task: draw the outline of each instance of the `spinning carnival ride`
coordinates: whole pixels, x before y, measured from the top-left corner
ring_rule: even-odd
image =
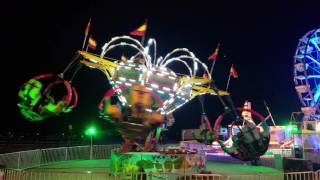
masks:
[[[294,58],[294,76],[295,88],[298,94],[300,101],[302,105],[301,109],[304,114],[304,120],[311,120],[320,119],[319,116],[320,111],[319,108],[320,87],[319,82],[320,84],[320,29],[314,29],[305,34],[299,41]]]
[[[92,68],[101,70],[107,77],[111,87],[105,94],[99,105],[101,116],[115,125],[118,131],[122,136],[125,142],[120,152],[141,151],[155,151],[158,140],[162,129],[172,125],[174,121],[172,113],[178,108],[197,96],[205,93],[217,96],[225,108],[224,117],[227,113],[234,121],[241,122],[245,121],[239,115],[232,102],[228,92],[222,91],[216,88],[212,80],[211,76],[205,63],[201,62],[192,52],[184,48],[179,48],[172,51],[164,57],[156,58],[156,41],[151,38],[145,48],[139,41],[128,36],[122,36],[113,38],[103,46],[100,56],[95,55],[84,51],[79,51],[76,57],[72,60],[63,73],[56,75],[54,80],[46,84],[40,80],[46,76],[39,78],[37,77],[30,80],[23,86],[19,92],[20,101],[19,106],[21,112],[28,120],[35,121],[42,120],[50,116],[59,114],[62,112],[68,113],[77,105],[77,97],[75,89],[71,87],[70,82],[82,65]],[[251,152],[256,150],[260,153],[254,153],[254,156],[246,157],[234,156],[240,159],[245,160],[257,158],[263,152],[258,150],[268,146],[269,131],[263,133],[259,131],[255,124],[245,122],[250,128],[242,128],[238,137],[243,145],[242,148],[238,148],[237,152],[231,152],[229,154],[246,151]],[[66,95],[57,97],[52,95],[57,91],[54,86],[64,84],[67,90],[62,92]],[[70,71],[72,66],[78,66],[75,71],[70,81],[65,80],[65,72]],[[185,67],[185,71],[174,71],[171,64],[179,63]],[[119,59],[119,51],[126,54],[127,58],[123,56]],[[264,144],[258,143],[261,138],[265,139]],[[221,118],[215,128],[219,128],[222,119]],[[150,50],[153,50],[153,56],[148,55]],[[206,76],[199,77],[200,72]],[[59,102],[64,106],[58,106]],[[209,132],[214,133],[211,128]]]
[[[18,104],[21,114],[27,119],[31,121],[40,121],[44,119],[54,115],[58,115],[61,113],[67,113],[77,106],[78,98],[76,88],[72,87],[69,81],[63,79],[53,74],[43,74],[35,77],[31,79],[27,82],[23,84],[18,94],[20,101]]]

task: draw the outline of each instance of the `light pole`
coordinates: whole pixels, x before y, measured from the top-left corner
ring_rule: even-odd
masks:
[[[88,130],[88,132],[90,135],[90,160],[92,160],[93,152],[93,135],[94,135],[96,130],[95,129],[94,127],[90,127]]]
[[[71,124],[69,124],[68,127],[69,131],[68,142],[68,146],[72,146],[72,130],[73,128]]]

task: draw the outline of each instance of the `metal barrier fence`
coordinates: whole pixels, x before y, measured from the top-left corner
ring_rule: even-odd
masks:
[[[129,180],[177,180],[319,180],[320,176],[319,177],[320,171],[314,172],[311,171],[307,172],[297,172],[274,174],[266,174],[234,175],[230,175],[226,176],[217,174],[188,174],[166,173],[143,173],[129,174],[121,173],[97,172],[93,173],[77,172],[57,172],[35,171],[23,171],[7,170],[3,178],[6,180],[50,180],[64,180],[66,179],[71,180],[75,179],[76,180]]]
[[[91,146],[76,146],[74,147],[65,147],[45,149],[41,149],[25,151],[10,153],[4,154],[0,154],[0,165],[4,165],[6,168],[13,169],[23,169],[35,167],[51,163],[64,161],[69,160],[89,160],[90,158]],[[110,157],[111,151],[112,149],[120,147],[120,145],[93,145],[92,148],[92,159],[106,159]]]
[[[0,165],[5,165],[6,169],[0,169],[0,180],[37,180],[39,179],[44,180],[48,179],[53,180],[76,179],[91,180],[93,179],[98,180],[102,179],[119,180],[143,180],[150,179],[155,180],[159,179],[172,180],[236,180],[310,180],[320,180],[320,170],[314,172],[310,171],[306,172],[296,172],[273,174],[261,174],[239,175],[228,175],[230,176],[214,174],[185,174],[163,173],[157,173],[121,174],[117,174],[109,172],[72,172],[50,171],[44,171],[32,169],[28,170],[22,170],[25,169],[62,161],[71,160],[90,160],[91,146],[76,146],[74,147],[66,147],[34,150],[3,154],[0,154]],[[96,145],[92,147],[92,159],[106,159],[110,158],[111,152],[112,149],[120,147],[120,145]],[[19,169],[15,170],[12,169]]]
[[[317,174],[317,172],[309,171],[307,172],[297,172],[285,173],[285,179],[290,180],[319,180]]]
[[[320,170],[319,170],[315,172],[315,178],[318,180],[320,179]]]
[[[69,160],[86,160],[90,159],[90,146],[75,146],[73,147],[63,147],[57,148],[41,149],[25,151],[4,154],[0,154],[0,165],[4,165],[8,168],[15,169],[23,169],[40,166],[41,165],[57,162]],[[111,149],[116,148],[121,146],[119,145],[94,145],[92,148],[92,159],[105,159],[109,157],[111,152]],[[261,157],[261,161],[262,165],[271,167],[275,167],[274,162],[274,155],[265,155]],[[279,150],[273,150],[273,154],[279,154],[283,157],[290,157],[292,153],[291,154],[291,150],[277,149]],[[214,158],[223,161],[231,161],[224,157],[218,156]]]
[[[44,180],[50,179],[51,180],[77,179],[86,180],[129,180],[161,180],[195,180],[193,179],[202,180],[230,180],[235,178],[229,177],[216,174],[186,174],[164,173],[145,173],[127,174],[121,173],[123,174],[101,173],[90,173],[92,174],[77,172],[70,173],[60,172],[56,173],[44,172],[36,172],[32,171],[20,172],[9,170],[6,174],[5,180],[35,180],[39,179]]]

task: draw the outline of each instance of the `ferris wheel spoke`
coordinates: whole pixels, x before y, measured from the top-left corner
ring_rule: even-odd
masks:
[[[314,99],[314,103],[317,103],[319,99],[320,95],[320,86],[318,86],[315,92]]]
[[[319,45],[320,41],[319,43],[320,39],[320,38],[316,37],[314,38],[312,38],[311,41],[317,49],[319,52],[320,50]]]
[[[320,62],[319,62],[315,59],[312,57],[308,55],[306,57],[318,65],[320,65]]]
[[[320,75],[308,75],[307,77],[300,75],[301,76],[296,76],[296,79],[300,80],[311,79],[320,79]]]
[[[314,70],[314,67],[318,66],[315,62],[311,61],[307,62],[306,63],[306,67],[309,68],[313,68]],[[314,57],[313,59],[315,59]]]
[[[309,68],[316,72],[316,73],[320,74],[320,71],[317,69],[320,69],[314,66],[311,66],[309,63],[308,68]],[[312,64],[314,64],[313,62]]]
[[[308,74],[307,79],[320,79],[320,75],[309,75]]]

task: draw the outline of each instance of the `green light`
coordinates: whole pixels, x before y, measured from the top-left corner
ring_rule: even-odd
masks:
[[[288,125],[287,127],[286,125],[286,130],[290,133],[294,133],[298,132],[298,128],[297,125]]]
[[[90,134],[94,134],[95,133],[95,129],[94,128],[90,128],[89,131]]]
[[[90,127],[87,129],[86,128],[85,134],[89,136],[92,136],[90,135],[94,136],[97,132],[96,128],[92,126]]]

